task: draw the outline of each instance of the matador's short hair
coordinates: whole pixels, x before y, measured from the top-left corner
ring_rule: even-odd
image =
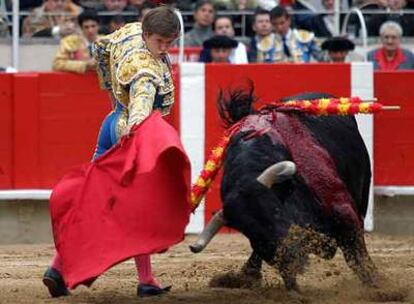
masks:
[[[158,34],[164,37],[178,36],[181,30],[179,18],[172,8],[165,5],[163,5],[150,10],[147,14],[146,12],[142,22],[142,29],[144,33]]]

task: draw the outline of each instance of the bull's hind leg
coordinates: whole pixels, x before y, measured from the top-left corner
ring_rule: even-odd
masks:
[[[335,256],[337,249],[337,245],[334,239],[315,231],[311,228],[305,228],[294,225],[290,228],[287,236],[278,250],[276,257],[275,262],[284,281],[285,285],[288,290],[299,290],[296,279],[297,274],[303,272],[310,253],[315,254],[325,259],[331,259]]]
[[[378,273],[376,268],[368,253],[362,231],[358,231],[360,232],[355,232],[344,235],[339,239],[337,239],[338,244],[342,250],[346,261],[348,265],[357,275],[362,282],[367,285],[372,287],[376,287],[378,283]]]
[[[334,257],[337,251],[337,246],[336,241],[332,238],[325,235],[317,232],[311,229],[305,229],[308,236],[309,241],[306,247],[307,252],[314,254],[324,259],[330,260]]]

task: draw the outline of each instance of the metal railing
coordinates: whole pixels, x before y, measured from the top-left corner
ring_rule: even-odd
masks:
[[[352,8],[349,12],[345,17],[342,27],[342,35],[346,35],[347,33],[348,24],[350,19],[351,14],[355,13],[358,17],[358,19],[361,25],[361,35],[363,43],[364,57],[364,61],[368,60],[367,59],[368,38],[366,23],[363,15],[360,9],[356,8]]]
[[[19,0],[12,0],[13,6],[11,11],[7,11],[5,5],[5,0],[0,0],[0,18],[6,19],[12,32],[12,64],[15,69],[18,69],[19,65],[19,34],[20,30],[19,25],[20,18],[30,15],[30,11],[19,11]],[[346,33],[346,29],[349,21],[350,15],[356,13],[361,24],[361,35],[363,47],[366,51],[368,38],[366,25],[364,19],[364,14],[368,14],[372,15],[379,14],[390,14],[389,10],[372,9],[368,10],[365,9],[362,11],[357,8],[352,8],[348,10],[339,10],[339,0],[337,0],[335,6],[334,12],[335,22],[335,33],[340,34],[340,26],[339,22],[341,14],[346,16],[342,27],[342,33]],[[225,10],[216,12],[218,16],[236,16],[240,19],[235,25],[235,29],[239,31],[241,37],[245,37],[247,32],[248,18],[253,16],[254,11]],[[332,12],[324,10],[313,11],[309,10],[296,10],[290,12],[293,16],[296,15],[310,14],[314,15],[321,14],[332,14]],[[184,11],[180,13],[183,17],[184,28],[188,29],[192,26],[192,22],[184,21],[191,19],[193,12],[191,11]],[[116,15],[131,16],[137,16],[137,13],[133,12],[124,12],[115,14],[108,12],[98,12],[98,15],[103,16],[112,16]],[[405,14],[409,14],[414,16],[414,9],[401,11]],[[46,13],[47,16],[53,16],[57,15],[62,16],[62,13],[57,14],[50,13]],[[68,12],[66,15],[70,15]]]

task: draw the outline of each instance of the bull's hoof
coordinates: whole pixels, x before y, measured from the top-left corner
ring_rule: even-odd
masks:
[[[231,288],[246,288],[248,289],[258,287],[260,286],[262,281],[261,275],[248,275],[243,272],[234,272],[232,271],[225,274],[219,275],[214,276],[211,280],[209,284],[210,287]]]

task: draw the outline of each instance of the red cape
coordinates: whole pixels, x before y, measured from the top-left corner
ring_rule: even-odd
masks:
[[[91,284],[95,278],[114,265],[133,256],[165,251],[169,247],[181,241],[191,212],[189,201],[190,181],[190,164],[176,131],[156,112],[133,130],[133,136],[121,138],[120,143],[93,162],[83,165],[65,176],[54,188],[50,201],[50,206],[55,244],[63,263],[63,275],[68,286],[73,288],[80,284]]]

